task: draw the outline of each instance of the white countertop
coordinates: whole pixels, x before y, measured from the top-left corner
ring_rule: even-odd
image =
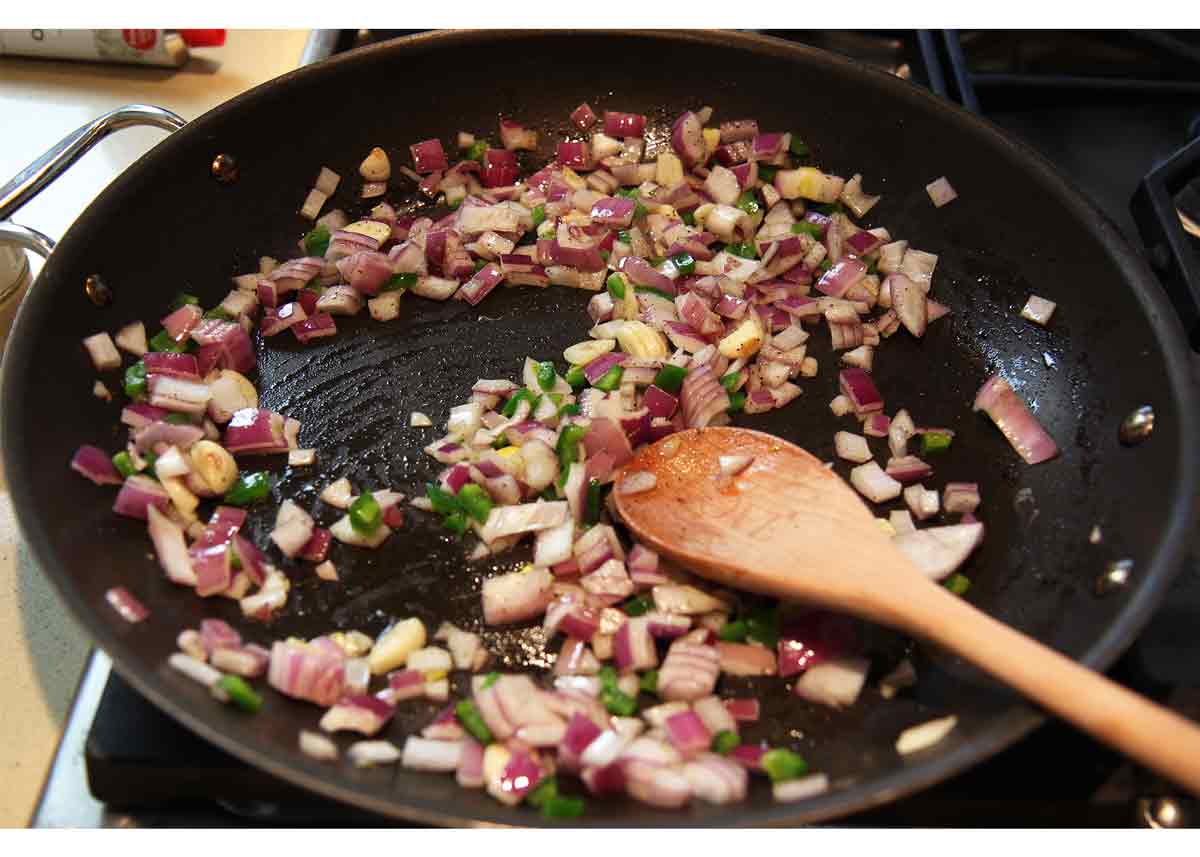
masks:
[[[127,103],[148,103],[167,108],[190,120],[243,91],[298,67],[309,30],[252,31],[230,30],[225,47],[195,51],[191,63],[180,69],[0,58],[0,113],[11,132],[0,135],[0,177],[6,180],[71,131],[103,113]],[[0,828],[27,824],[60,735],[90,643],[69,617],[35,565],[17,531],[3,470],[0,464],[0,644],[6,656],[0,659],[0,686],[5,689],[0,714]],[[17,214],[15,220],[57,239],[112,179],[165,136],[163,131],[135,127],[110,136]],[[11,307],[0,308],[0,345],[11,322]],[[35,273],[41,260],[31,259]]]

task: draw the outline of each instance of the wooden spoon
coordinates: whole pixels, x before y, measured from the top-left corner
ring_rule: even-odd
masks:
[[[745,429],[726,427],[683,431],[644,448],[623,468],[614,492],[620,515],[642,541],[700,575],[726,585],[847,612],[908,632],[951,650],[1098,739],[1200,795],[1200,726],[1134,693],[981,612],[922,573],[894,544],[852,488],[808,452],[776,437]],[[722,476],[719,456],[753,455],[753,462],[737,476]],[[638,493],[624,493],[625,481],[638,472],[654,473],[655,487]]]

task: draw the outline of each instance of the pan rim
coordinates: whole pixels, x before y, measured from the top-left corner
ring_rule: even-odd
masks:
[[[1051,162],[983,117],[972,114],[918,86],[841,55],[763,35],[725,31],[594,31],[624,38],[665,39],[701,46],[720,43],[782,58],[815,57],[857,79],[875,83],[904,100],[922,104],[1017,155],[1038,181],[1054,189],[1069,210],[1105,245],[1121,276],[1137,297],[1163,353],[1168,372],[1168,392],[1180,409],[1180,472],[1172,507],[1154,555],[1116,619],[1079,660],[1098,671],[1110,666],[1141,630],[1178,572],[1192,518],[1191,504],[1200,474],[1200,453],[1185,441],[1200,432],[1200,420],[1183,329],[1159,282],[1114,224],[1068,183]],[[200,736],[244,761],[305,789],[391,817],[429,824],[460,826],[513,826],[511,811],[467,818],[417,794],[405,794],[402,802],[381,797],[378,792],[355,787],[349,780],[272,756],[211,725],[172,698],[164,679],[124,666],[120,654],[127,644],[110,625],[92,620],[94,609],[56,575],[50,576],[55,589],[99,647],[109,653],[116,670],[145,697]],[[768,803],[748,811],[738,810],[710,823],[749,826],[809,824],[839,818],[897,800],[968,769],[1014,743],[1045,721],[1045,715],[1026,703],[1017,702],[976,735],[952,751],[795,805]],[[70,227],[59,245],[70,250],[83,239],[88,212],[101,208],[108,198],[125,192],[147,162],[170,159],[175,148],[204,133],[208,125],[265,97],[291,80],[330,74],[347,65],[370,62],[378,53],[427,50],[563,32],[540,30],[429,31],[353,51],[284,74],[218,105],[154,147],[109,184]],[[50,568],[56,553],[45,527],[29,513],[31,489],[8,441],[17,434],[17,404],[11,394],[12,355],[26,349],[26,305],[45,299],[34,287],[15,318],[0,383],[4,414],[0,428],[16,519],[37,563]],[[678,815],[680,826],[695,826],[687,814]],[[42,270],[53,269],[53,255]]]

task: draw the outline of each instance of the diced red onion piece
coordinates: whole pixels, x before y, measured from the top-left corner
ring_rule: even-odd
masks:
[[[997,374],[987,380],[976,395],[973,410],[983,410],[1003,433],[1013,447],[1027,464],[1036,464],[1054,457],[1060,452],[1055,442],[1003,377]]]
[[[939,208],[947,204],[957,198],[957,193],[948,180],[943,175],[926,186],[926,190],[931,200],[935,206]]]
[[[123,619],[131,624],[140,622],[149,616],[149,610],[123,586],[108,589],[105,594],[106,600]]]
[[[124,480],[118,471],[107,453],[95,446],[85,445],[80,447],[73,456],[70,464],[71,468],[97,485],[122,485]]]

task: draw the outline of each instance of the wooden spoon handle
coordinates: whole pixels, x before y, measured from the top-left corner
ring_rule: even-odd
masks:
[[[1050,711],[1200,796],[1200,725],[1150,701],[985,614],[938,585],[926,580],[912,587],[911,598],[893,600],[890,608],[898,611],[888,621],[947,648],[980,667]]]

